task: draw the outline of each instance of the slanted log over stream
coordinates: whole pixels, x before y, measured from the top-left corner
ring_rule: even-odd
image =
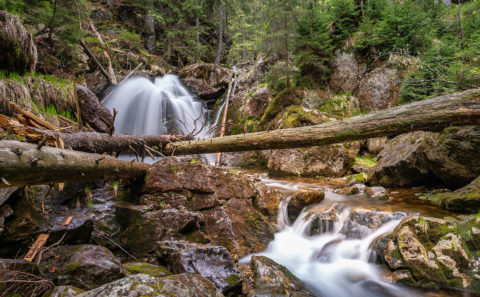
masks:
[[[87,153],[44,146],[38,149],[36,145],[15,141],[0,141],[0,187],[58,183],[76,181],[87,181],[107,179],[128,178],[143,178],[150,165],[142,163],[132,162],[120,160],[110,156]]]
[[[176,155],[259,150],[274,149],[296,148],[331,144],[383,136],[393,136],[417,130],[437,131],[451,125],[480,124],[480,89],[472,89],[465,91],[438,97],[368,114],[330,122],[318,125],[245,134],[203,139],[194,141],[184,141],[167,144],[162,153]]]

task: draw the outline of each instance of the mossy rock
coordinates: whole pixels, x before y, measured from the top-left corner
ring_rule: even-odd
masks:
[[[163,266],[159,266],[147,263],[137,262],[129,262],[131,263],[126,263],[122,265],[124,269],[128,272],[132,274],[136,274],[141,273],[151,275],[149,276],[160,277],[167,276],[172,274],[167,268]]]

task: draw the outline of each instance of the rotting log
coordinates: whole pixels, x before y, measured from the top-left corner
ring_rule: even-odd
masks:
[[[331,144],[383,136],[393,136],[417,130],[438,131],[451,125],[480,124],[480,89],[472,89],[466,91],[455,93],[371,113],[354,117],[333,121],[318,125],[245,134],[203,139],[192,141],[184,141],[167,144],[162,152],[166,155],[175,155],[196,154],[274,149],[296,148]]]
[[[0,142],[0,187],[19,186],[39,184],[48,184],[109,179],[130,178],[143,178],[150,166],[149,164],[119,160],[113,157],[104,155],[61,149],[45,146],[37,150],[37,145],[16,141],[5,140]]]

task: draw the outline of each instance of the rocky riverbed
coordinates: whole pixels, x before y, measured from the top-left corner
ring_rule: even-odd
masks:
[[[27,295],[45,292],[44,296],[99,296],[164,296],[287,296],[332,296],[330,291],[323,291],[311,283],[323,278],[321,274],[301,270],[302,265],[340,265],[331,252],[339,248],[341,259],[352,257],[345,254],[354,253],[356,248],[346,243],[358,242],[369,258],[356,260],[369,269],[376,267],[374,272],[354,272],[346,279],[338,274],[338,286],[344,278],[350,290],[355,287],[357,276],[364,280],[364,292],[374,292],[379,296],[391,296],[384,292],[391,282],[430,288],[455,288],[461,290],[478,290],[478,259],[480,221],[476,216],[456,215],[440,208],[427,200],[420,200],[421,190],[388,190],[353,182],[351,178],[311,179],[270,179],[262,172],[215,168],[196,159],[170,157],[158,161],[150,170],[143,185],[115,183],[68,184],[61,190],[55,187],[42,186],[3,189],[1,198],[0,263],[3,291]],[[294,258],[302,249],[292,251],[293,258],[286,261],[275,248],[288,249],[288,244],[279,240],[293,228],[298,240],[307,242],[313,256]],[[50,235],[45,246],[32,263],[22,259],[36,238],[41,232]],[[323,247],[313,243],[327,236],[336,238]],[[27,275],[43,282],[20,282]],[[253,257],[249,263],[248,255],[263,253],[268,257]],[[69,216],[73,217],[68,225],[63,221]]]

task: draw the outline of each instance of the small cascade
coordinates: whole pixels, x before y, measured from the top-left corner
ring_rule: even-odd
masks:
[[[200,138],[209,137],[208,133],[210,126],[208,122],[208,112],[204,103],[197,100],[182,84],[179,78],[175,75],[168,74],[160,78],[155,78],[153,82],[149,79],[144,77],[137,77],[129,79],[114,89],[112,94],[105,100],[104,104],[111,112],[115,108],[118,112],[115,122],[115,132],[120,134],[147,135],[156,135],[174,133],[183,135],[188,134],[194,134]]]
[[[288,199],[284,199],[280,205],[278,222],[284,229],[276,234],[274,239],[269,245],[265,252],[259,253],[270,258],[278,263],[283,265],[304,282],[314,294],[324,297],[343,297],[352,296],[367,297],[376,296],[380,297],[401,296],[422,296],[406,288],[388,283],[382,277],[382,273],[375,264],[367,262],[371,254],[371,246],[375,239],[381,235],[392,231],[401,222],[401,217],[392,216],[391,220],[385,222],[377,228],[370,229],[366,227],[361,230],[359,238],[351,238],[345,235],[344,229],[351,220],[353,209],[349,207],[345,207],[337,213],[333,219],[322,223],[326,225],[318,229],[318,235],[309,236],[315,216],[304,210],[293,224],[289,225],[287,211]],[[250,255],[240,261],[245,264],[249,262]]]

